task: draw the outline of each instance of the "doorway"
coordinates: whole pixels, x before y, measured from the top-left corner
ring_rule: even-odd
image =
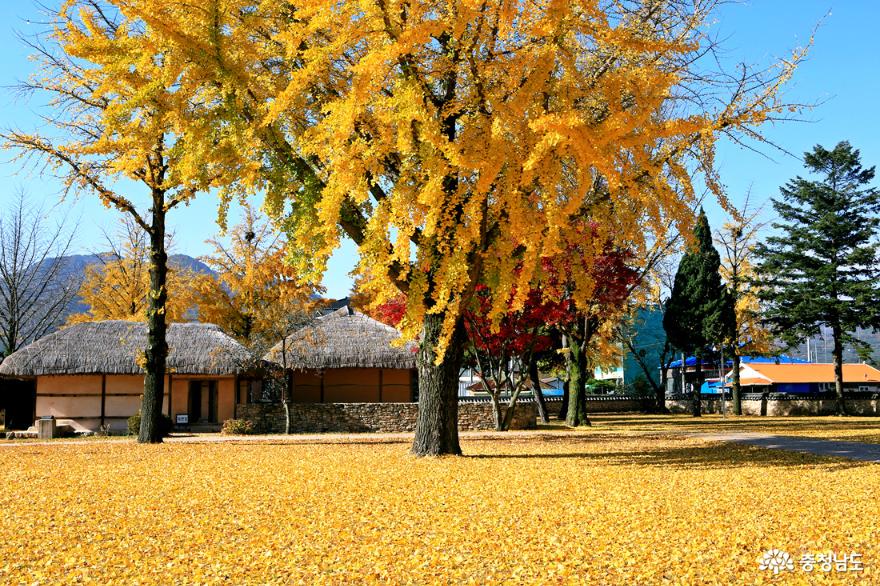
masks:
[[[217,385],[216,381],[189,381],[188,409],[189,419],[191,424],[200,423],[217,423],[218,419],[217,414]]]
[[[0,410],[5,410],[5,430],[23,430],[33,425],[36,418],[36,385],[35,380],[0,379]]]

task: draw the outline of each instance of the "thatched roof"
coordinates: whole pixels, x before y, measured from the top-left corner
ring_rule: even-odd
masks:
[[[353,310],[349,307],[344,307],[318,318],[311,324],[295,332],[274,346],[263,359],[283,366],[282,349],[286,355],[286,367],[295,369],[348,368],[352,367],[409,369],[416,367],[416,345],[410,341],[401,347],[391,344],[400,338],[400,331]]]
[[[137,364],[147,344],[147,327],[145,323],[124,321],[99,321],[72,325],[44,337],[8,356],[0,365],[0,375],[23,377],[45,375],[80,374],[142,374],[144,370]],[[169,325],[167,336],[169,351],[167,366],[169,373],[195,375],[226,375],[244,371],[255,366],[255,360],[247,349],[215,325],[199,323],[175,323]]]

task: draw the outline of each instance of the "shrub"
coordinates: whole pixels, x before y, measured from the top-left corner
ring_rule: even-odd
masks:
[[[138,435],[141,422],[141,414],[139,412],[128,418],[127,422],[128,424],[128,431],[129,435]],[[160,418],[160,435],[163,437],[167,436],[171,431],[173,426],[171,418],[163,413]]]
[[[653,394],[653,390],[650,385],[648,379],[643,375],[638,375],[632,384],[632,393],[639,396],[650,396]]]
[[[221,433],[227,435],[246,435],[258,433],[257,427],[252,421],[244,419],[229,419],[223,422]]]
[[[591,379],[586,382],[586,386],[588,390],[588,393],[605,395],[610,394],[614,394],[619,390],[617,385],[613,380]]]

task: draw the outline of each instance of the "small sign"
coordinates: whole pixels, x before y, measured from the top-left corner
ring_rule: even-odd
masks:
[[[175,420],[177,425],[187,425],[189,421],[188,420],[188,414],[177,414]]]

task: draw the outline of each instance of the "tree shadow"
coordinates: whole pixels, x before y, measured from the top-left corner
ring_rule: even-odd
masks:
[[[843,459],[839,457],[822,456],[778,449],[768,449],[750,445],[727,443],[707,443],[702,445],[623,451],[589,452],[565,452],[478,454],[466,454],[464,458],[511,460],[540,460],[567,459],[580,460],[587,464],[621,466],[645,466],[692,470],[727,469],[768,467],[785,468],[819,468],[829,471],[837,471],[873,465],[872,462]]]
[[[826,431],[845,430],[877,430],[880,434],[880,418],[856,418],[831,415],[827,416],[799,417],[795,416],[787,417],[733,416],[724,418],[716,415],[699,417],[694,417],[687,415],[630,415],[597,414],[591,416],[595,429],[611,428],[619,430],[648,430],[660,428],[664,431],[689,431],[701,427],[709,427],[720,430],[727,429],[742,431],[765,431],[770,427],[778,427],[779,431],[820,430]],[[554,428],[569,429],[563,425]]]
[[[843,435],[832,437],[815,438],[818,439],[823,439],[836,442],[850,442],[870,444],[880,446],[880,428],[874,433],[868,434]],[[852,430],[852,428],[848,428],[848,430]]]

